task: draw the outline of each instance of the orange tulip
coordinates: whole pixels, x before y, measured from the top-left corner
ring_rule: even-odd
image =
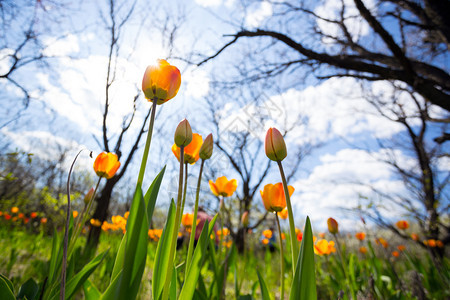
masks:
[[[359,232],[355,234],[355,236],[358,240],[363,241],[365,238],[366,234],[363,232]]]
[[[363,246],[359,248],[359,252],[363,254],[366,254],[368,250],[367,249],[367,248]]]
[[[249,213],[250,212],[246,211],[242,214],[241,220],[241,224],[242,223],[244,227],[247,227],[249,223]]]
[[[325,233],[321,232],[320,234],[319,232],[319,237],[323,239],[324,237],[325,239]]]
[[[285,240],[285,233],[281,233],[281,236],[282,240]]]
[[[324,239],[321,239],[316,242],[314,246],[314,250],[315,254],[320,255],[328,255],[332,253],[336,252],[334,241],[328,241]]]
[[[381,245],[385,248],[389,247],[388,246],[388,242],[384,239],[380,237],[381,238],[378,238],[375,240],[376,244]]]
[[[397,228],[401,230],[405,230],[409,228],[409,223],[405,220],[401,220],[396,223]]]
[[[31,218],[33,219],[37,217],[37,212],[32,212],[30,215]]]
[[[269,240],[266,238],[265,237],[262,241],[263,244],[265,245],[269,244]]]
[[[303,235],[300,229],[296,228],[295,230],[296,236],[298,241],[301,242],[303,237]]]
[[[3,211],[0,211],[0,218],[3,214]]]
[[[184,227],[188,227],[190,228],[192,226],[193,222],[193,214],[189,213],[186,213],[182,215],[182,217],[181,222]]]
[[[406,248],[406,246],[402,245],[398,245],[397,248],[399,251],[404,251]]]
[[[286,219],[288,218],[288,212],[287,208],[284,208],[282,211],[277,213],[280,218],[285,220]]]
[[[112,178],[115,174],[120,166],[120,162],[118,161],[118,157],[116,154],[112,153],[102,152],[97,157],[94,162],[93,168],[96,173],[99,177],[104,177],[108,179]]]
[[[48,219],[44,217],[45,218],[41,218],[40,222],[43,224],[46,224],[48,220]]]
[[[443,242],[440,240],[436,240],[436,246],[440,248],[443,248],[444,246]]]
[[[23,219],[25,216],[23,213],[19,213],[18,216],[19,219]]]
[[[11,210],[12,213],[18,213],[19,209],[18,207],[12,207]]]
[[[263,203],[267,211],[272,212],[281,212],[286,206],[286,200],[282,182],[275,184],[269,184],[265,185],[263,191],[260,191]],[[295,190],[292,186],[288,186],[289,194],[291,196]]]
[[[262,234],[265,238],[269,239],[272,238],[273,234],[273,232],[269,229],[267,229],[263,231]]]
[[[79,214],[78,211],[75,210],[71,213],[73,214],[73,218],[76,218],[78,215]]]
[[[215,196],[219,196],[228,197],[232,196],[234,192],[235,192],[237,187],[237,183],[236,179],[232,179],[228,181],[228,179],[224,176],[220,176],[222,177],[217,178],[216,182],[214,182],[210,180],[209,183],[210,188],[212,192]]]
[[[397,257],[399,257],[400,253],[397,251],[392,251],[392,256]]]
[[[194,164],[199,158],[199,152],[203,142],[201,135],[194,133],[192,136],[192,141],[185,147],[184,148],[184,163]],[[175,143],[172,147],[172,151],[178,160],[179,162],[180,158],[180,149]]]
[[[157,65],[148,66],[144,74],[142,85],[142,89],[144,93],[146,98],[151,101],[157,101],[158,105],[162,104],[175,97],[178,91],[181,84],[181,76],[180,72],[178,68],[170,64],[165,60],[161,59],[157,61]]]
[[[90,219],[90,224],[95,227],[99,227],[103,225],[102,224],[100,220],[96,219],[92,219],[94,218]]]
[[[270,160],[277,161],[282,161],[287,155],[287,151],[283,136],[281,134],[276,128],[269,128],[266,135],[265,142],[265,151],[266,155]]]
[[[223,236],[228,236],[230,234],[230,230],[227,228],[223,228]],[[218,229],[220,230],[217,230],[216,234],[217,236],[221,236],[222,234],[222,230]]]
[[[10,215],[7,213],[5,213],[4,216],[5,220],[10,220],[12,218],[11,215]]]
[[[128,211],[124,213],[124,218],[127,219],[128,219],[129,213],[129,211]]]
[[[336,220],[332,218],[329,218],[327,221],[328,228],[329,232],[333,234],[333,235],[338,233],[339,229],[338,231],[338,224]]]
[[[432,248],[436,247],[436,240],[432,239],[431,239],[424,241],[424,243],[425,245],[430,247]]]
[[[413,233],[411,235],[411,239],[415,240],[413,241],[418,241],[419,240],[419,236],[417,234]]]

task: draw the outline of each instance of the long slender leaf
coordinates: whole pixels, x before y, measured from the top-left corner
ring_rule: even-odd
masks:
[[[261,292],[261,296],[263,300],[270,300],[271,298],[266,284],[258,269],[256,269],[258,278],[260,284]]]
[[[147,215],[148,223],[150,226],[151,222],[153,213],[160,187],[165,171],[166,167],[165,165],[163,168],[153,181],[151,185],[147,191],[144,197],[145,202],[147,209]]]
[[[36,296],[38,292],[39,288],[38,284],[31,278],[30,278],[20,287],[19,292],[17,298],[20,299],[24,299],[31,300],[35,299]]]
[[[0,294],[4,300],[14,300],[16,299],[14,295],[13,291],[11,288],[12,284],[11,283],[6,277],[2,276],[0,276]]]
[[[312,231],[310,222],[309,217],[307,217],[301,247],[298,258],[293,281],[292,282],[290,297],[289,300],[313,300],[317,299],[316,283],[315,278],[315,268],[314,259],[313,242]]]
[[[114,281],[117,276],[121,273],[123,266],[125,255],[125,251],[127,236],[127,232],[126,232],[123,237],[120,244],[118,252],[117,252],[115,260],[113,269],[110,280],[110,284]]]
[[[159,299],[163,289],[166,276],[167,268],[169,261],[168,253],[167,249],[170,249],[171,243],[171,236],[175,226],[175,204],[172,198],[172,200],[169,208],[168,217],[164,229],[158,244],[155,259],[152,280],[152,293],[153,299]]]
[[[8,286],[11,291],[14,292],[14,288],[12,282],[6,277],[4,275],[0,274],[0,279],[3,279],[4,281]]]
[[[83,285],[85,300],[97,300],[101,298],[101,294],[95,286],[88,280],[86,280]]]

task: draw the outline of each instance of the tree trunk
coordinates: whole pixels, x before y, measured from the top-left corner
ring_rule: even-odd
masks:
[[[235,244],[237,249],[240,254],[244,253],[245,246],[244,231],[245,229],[241,227],[240,227],[237,232],[235,238]]]
[[[102,223],[107,219],[110,202],[113,189],[117,182],[118,182],[117,177],[114,177],[108,180],[107,180],[105,185],[95,200],[97,203],[95,210],[92,216],[93,219],[98,219]],[[97,227],[91,226],[89,232],[87,241],[85,246],[84,255],[86,257],[92,257],[96,250],[98,245],[101,232],[101,227]]]

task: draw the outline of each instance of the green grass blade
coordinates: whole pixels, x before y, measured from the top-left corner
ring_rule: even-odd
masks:
[[[295,270],[294,278],[292,282],[290,297],[289,300],[313,300],[317,299],[316,283],[315,278],[315,266],[314,259],[313,242],[312,231],[310,222],[309,217],[307,217],[304,232],[303,238],[300,251]]]
[[[261,296],[263,300],[270,300],[271,298],[266,284],[258,269],[256,269],[259,282],[261,291]]]
[[[163,289],[165,281],[167,271],[167,267],[169,263],[168,250],[171,246],[171,236],[175,226],[175,204],[172,198],[172,200],[169,208],[168,217],[164,229],[158,244],[155,259],[152,280],[152,293],[153,299],[159,299]]]
[[[110,284],[114,281],[116,277],[120,274],[123,267],[123,265],[125,257],[125,250],[127,237],[127,233],[126,232],[121,241],[118,252],[117,252],[115,260],[113,269],[110,280]]]
[[[101,294],[95,286],[88,280],[87,279],[83,285],[84,293],[85,300],[97,300],[101,298]]]
[[[11,284],[9,281],[9,280],[2,276],[0,276],[0,294],[4,300],[14,300],[16,299],[11,288],[10,289]]]

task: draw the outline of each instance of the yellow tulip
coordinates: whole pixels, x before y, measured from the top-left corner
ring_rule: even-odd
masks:
[[[112,178],[115,174],[120,166],[120,162],[118,161],[118,157],[116,154],[112,153],[102,152],[97,157],[94,162],[94,170],[99,177],[104,177],[108,179]]]
[[[181,76],[180,72],[178,68],[170,64],[165,60],[159,59],[156,65],[148,66],[144,74],[142,85],[142,89],[144,93],[146,98],[151,101],[157,101],[157,104],[162,104],[175,97],[178,91],[181,84]]]
[[[272,212],[281,212],[286,206],[286,200],[282,182],[274,184],[269,184],[265,185],[263,191],[260,191],[263,203],[267,211]],[[295,190],[292,186],[288,186],[289,195],[291,196]]]
[[[220,176],[222,177],[217,178],[216,182],[214,182],[210,180],[209,182],[210,188],[212,192],[215,196],[221,196],[228,197],[232,196],[235,191],[236,191],[237,185],[237,180],[235,179],[228,180],[225,176]]]

